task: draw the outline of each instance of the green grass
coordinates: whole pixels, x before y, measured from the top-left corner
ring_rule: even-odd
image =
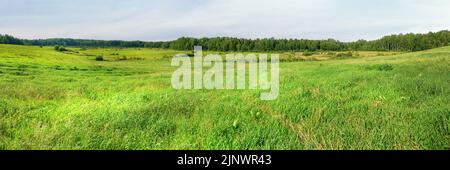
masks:
[[[172,89],[170,83],[171,74],[176,69],[170,66],[170,58],[179,51],[152,49],[88,49],[70,48],[68,52],[57,52],[51,47],[42,48],[30,46],[0,45],[0,149],[450,149],[450,112],[449,108],[450,64],[450,46],[421,52],[366,57],[362,56],[344,59],[306,62],[281,62],[280,94],[278,99],[273,101],[260,101],[258,90],[191,90],[177,91]],[[96,56],[102,56],[105,61],[96,61]]]

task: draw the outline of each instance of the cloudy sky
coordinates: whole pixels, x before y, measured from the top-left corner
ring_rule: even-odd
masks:
[[[225,36],[249,38],[262,38],[266,37],[285,38],[299,38],[318,39],[333,38],[344,41],[350,41],[360,39],[376,39],[386,34],[436,31],[450,28],[450,1],[446,0],[125,0],[0,0],[0,34],[9,34],[22,38],[45,38],[60,37],[89,39],[152,40],[171,40],[182,36],[197,37],[208,37]]]

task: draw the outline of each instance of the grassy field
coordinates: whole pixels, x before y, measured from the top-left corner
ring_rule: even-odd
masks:
[[[87,49],[73,48],[68,52],[57,52],[51,47],[0,45],[0,149],[450,149],[450,46],[416,53],[403,53],[353,52],[356,56],[337,59],[331,56],[336,54],[312,54],[318,61],[290,59],[289,55],[302,59],[302,54],[292,53],[281,54],[288,62],[280,62],[280,94],[278,99],[273,101],[260,101],[258,90],[187,90],[177,91],[171,88],[170,79],[175,68],[170,66],[170,59],[180,51],[149,49]],[[105,61],[95,60],[101,54]]]

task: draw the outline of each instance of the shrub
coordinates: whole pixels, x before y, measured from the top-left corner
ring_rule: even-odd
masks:
[[[389,71],[394,69],[393,65],[389,64],[381,64],[383,65],[379,65],[378,68],[379,71]]]
[[[55,46],[54,48],[55,50],[60,52],[67,51],[68,51],[65,47],[61,46]]]
[[[337,58],[346,58],[353,57],[353,53],[351,52],[348,52],[344,53],[339,53],[334,56]]]
[[[104,61],[104,60],[103,56],[96,56],[95,60],[98,61]]]

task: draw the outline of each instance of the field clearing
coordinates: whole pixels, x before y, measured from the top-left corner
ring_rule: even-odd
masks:
[[[280,94],[278,99],[273,101],[260,101],[260,90],[187,90],[177,91],[171,88],[170,79],[175,68],[170,66],[172,55],[189,52],[157,49],[119,48],[101,48],[93,49],[71,48],[69,52],[57,52],[51,47],[0,45],[0,149],[450,149],[450,51],[450,47],[446,47],[411,53],[352,52],[359,56],[342,59],[326,58],[322,61],[289,60],[291,53],[282,53],[280,57],[292,62],[280,62]],[[97,61],[95,57],[101,55],[105,61]],[[293,54],[302,58],[304,54]]]

